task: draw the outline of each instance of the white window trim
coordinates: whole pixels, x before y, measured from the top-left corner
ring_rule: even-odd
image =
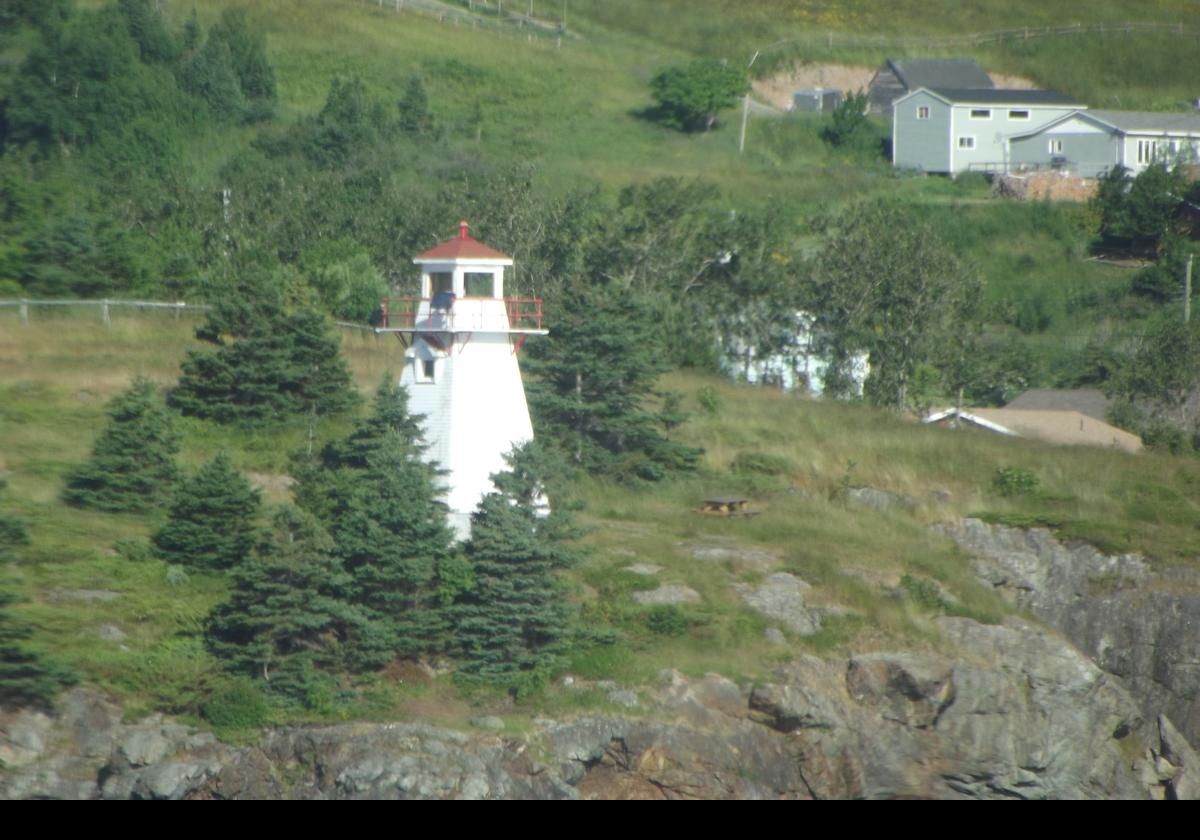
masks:
[[[975,121],[990,121],[992,118],[992,109],[988,108],[973,108],[968,111],[968,119]]]
[[[965,151],[974,150],[976,147],[976,137],[973,135],[960,135],[957,139],[957,149]]]
[[[918,120],[930,120],[930,105],[917,105],[916,118]]]
[[[1010,109],[1008,112],[1008,119],[1016,121],[1028,121],[1030,118],[1030,111],[1026,109]]]
[[[1051,137],[1048,142],[1048,153],[1052,155],[1061,154],[1063,151],[1063,140]]]

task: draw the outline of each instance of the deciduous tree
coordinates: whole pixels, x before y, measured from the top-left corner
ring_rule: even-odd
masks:
[[[664,122],[685,131],[708,131],[716,124],[719,111],[731,106],[749,90],[749,83],[744,72],[716,60],[706,59],[666,69],[654,77],[650,84],[651,93],[658,103],[659,113]]]
[[[927,225],[894,205],[875,203],[854,207],[835,221],[814,263],[819,324],[843,351],[866,350],[869,354],[870,373],[865,386],[866,396],[876,403],[899,408],[907,406],[909,382],[918,363],[933,360],[938,342],[950,340],[981,290],[973,272],[961,264],[950,250]]]

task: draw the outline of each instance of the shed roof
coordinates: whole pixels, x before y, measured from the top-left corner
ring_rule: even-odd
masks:
[[[995,86],[992,80],[977,64],[974,59],[966,58],[942,59],[906,59],[889,59],[885,62],[907,89],[911,90],[920,87],[981,88],[991,89]]]
[[[952,103],[960,104],[1019,105],[1037,106],[1042,105],[1081,108],[1087,107],[1072,97],[1053,90],[1033,89],[977,89],[942,87],[928,87],[931,92]]]
[[[1139,452],[1143,443],[1137,436],[1076,411],[1061,410],[1025,410],[1006,408],[976,408],[969,411],[946,410],[924,418],[925,423],[939,422],[956,415],[964,421],[1004,434],[1038,439],[1056,444],[1085,445],[1117,448],[1129,452]]]
[[[1004,408],[1011,409],[1034,410],[1062,410],[1075,411],[1098,420],[1105,420],[1110,401],[1100,389],[1088,388],[1064,389],[1046,389],[1029,389],[1011,400]]]
[[[444,241],[420,254],[415,258],[413,262],[444,261],[463,259],[502,261],[511,264],[512,258],[476,240],[469,235],[469,224],[463,220],[459,226],[459,233],[456,238]]]

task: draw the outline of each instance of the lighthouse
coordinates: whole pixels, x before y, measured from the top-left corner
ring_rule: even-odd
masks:
[[[504,297],[504,270],[514,264],[512,258],[472,238],[466,221],[460,223],[457,237],[441,243],[413,259],[421,269],[421,297],[386,301],[383,330],[397,333],[407,346],[400,384],[408,390],[411,412],[421,415],[429,459],[440,466],[450,521],[460,540],[470,536],[470,517],[483,497],[494,489],[490,476],[507,468],[503,457],[516,446],[532,439],[533,431],[518,363],[518,352],[529,335],[543,335],[541,299]]]

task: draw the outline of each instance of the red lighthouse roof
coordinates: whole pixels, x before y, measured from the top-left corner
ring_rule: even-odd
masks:
[[[459,233],[456,238],[445,241],[422,253],[415,258],[414,262],[433,261],[440,261],[460,259],[474,259],[499,260],[511,262],[512,258],[476,240],[469,235],[469,225],[465,220],[459,223]]]

